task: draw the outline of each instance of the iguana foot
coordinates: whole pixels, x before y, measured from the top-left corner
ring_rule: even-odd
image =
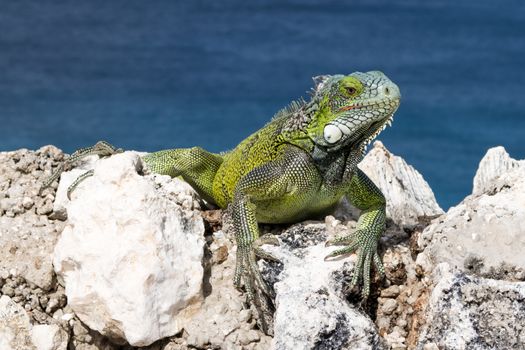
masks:
[[[280,263],[281,261],[276,257],[272,254],[266,251],[261,248],[262,245],[267,244],[277,246],[281,245],[276,235],[266,234],[254,241],[252,246],[254,252],[257,257],[262,259]]]
[[[351,289],[359,284],[362,278],[363,284],[362,294],[363,299],[367,299],[370,293],[370,283],[371,265],[373,260],[376,270],[382,278],[385,274],[385,270],[380,257],[377,251],[377,247],[378,241],[376,232],[372,232],[372,230],[360,229],[349,235],[336,238],[330,241],[327,241],[326,246],[340,245],[344,245],[345,247],[334,251],[325,257],[325,261],[331,258],[343,255],[351,254],[357,251],[357,260],[349,287]]]
[[[235,287],[240,289],[243,281],[247,298],[248,304],[254,306],[258,314],[258,323],[261,329],[267,334],[272,334],[273,330],[273,318],[275,293],[264,280],[261,274],[256,260],[257,257],[276,262],[281,261],[272,254],[262,250],[261,245],[266,244],[279,245],[278,239],[274,236],[266,235],[254,241],[252,245],[237,248],[237,255],[234,282]]]
[[[80,149],[71,154],[55,171],[42,185],[39,191],[39,195],[56,180],[60,177],[61,173],[65,170],[69,170],[75,162],[91,155],[97,155],[102,158],[110,156],[114,154],[123,152],[122,148],[116,148],[110,144],[104,141],[99,141],[93,146]],[[68,189],[68,199],[71,193],[78,185],[82,181],[93,174],[91,170],[78,177]]]

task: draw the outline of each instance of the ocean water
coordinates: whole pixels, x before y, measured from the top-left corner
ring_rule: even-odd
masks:
[[[2,1],[0,13],[0,151],[25,147],[32,149],[52,143],[68,152],[103,139],[123,148],[149,151],[198,145],[212,151],[228,150],[268,121],[275,112],[310,89],[312,76],[381,69],[401,87],[403,99],[392,126],[379,136],[389,149],[417,168],[432,187],[440,204],[446,208],[459,202],[472,188],[472,180],[479,161],[489,147],[502,144],[515,158],[525,158],[525,3],[521,0],[498,1],[490,0],[466,1],[371,0],[338,2],[302,0],[286,1],[109,1],[95,0],[80,2]]]

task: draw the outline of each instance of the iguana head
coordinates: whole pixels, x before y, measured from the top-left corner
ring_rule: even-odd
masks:
[[[391,123],[393,115],[399,106],[401,95],[398,87],[380,71],[371,71],[366,73],[356,72],[346,76],[342,75],[324,76],[314,78],[316,85],[313,94],[312,101],[316,106],[317,111],[304,127],[305,131],[315,144],[329,152],[348,147],[362,147],[374,139],[385,127]]]

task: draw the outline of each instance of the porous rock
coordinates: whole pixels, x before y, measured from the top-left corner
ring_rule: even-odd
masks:
[[[502,279],[522,279],[525,268],[525,260],[522,255],[525,250],[525,166],[507,166],[506,170],[489,172],[486,164],[501,164],[490,161],[497,154],[501,155],[504,150],[497,148],[489,151],[480,165],[475,193],[467,197],[458,205],[449,209],[447,213],[435,220],[423,232],[417,241],[422,252],[416,260],[425,270],[432,271],[437,264],[445,262],[462,271],[480,276]],[[519,164],[515,160],[507,159],[502,164]]]
[[[221,231],[206,235],[208,257],[193,257],[204,270],[197,279],[205,283],[194,298],[179,295],[182,302],[171,308],[171,317],[162,312],[173,299],[161,284],[180,263],[167,267],[159,263],[149,280],[139,283],[148,264],[129,269],[134,260],[160,253],[167,261],[178,248],[173,242],[186,242],[193,234],[202,237],[195,193],[186,183],[163,176],[139,176],[141,165],[136,153],[127,153],[99,161],[93,158],[78,170],[63,174],[56,197],[55,212],[50,215],[55,192],[51,189],[38,196],[37,189],[63,155],[52,146],[34,152],[23,150],[0,155],[0,200],[1,258],[0,275],[0,293],[11,296],[18,310],[15,324],[24,324],[14,330],[0,325],[0,349],[15,341],[15,348],[33,349],[61,344],[53,333],[58,327],[70,327],[70,347],[80,350],[115,349],[120,348],[94,330],[98,330],[115,342],[127,341],[139,346],[184,329],[175,337],[157,342],[144,349],[222,348],[227,349],[309,348],[328,349],[394,348],[449,349],[521,348],[524,343],[523,283],[512,281],[525,279],[520,257],[523,250],[523,161],[512,160],[501,147],[489,151],[481,163],[475,179],[473,195],[434,221],[424,232],[394,229],[390,222],[382,239],[383,258],[388,277],[377,299],[376,320],[377,330],[368,316],[348,302],[342,290],[351,278],[354,257],[346,257],[326,262],[322,259],[333,249],[322,246],[333,234],[346,234],[356,227],[354,220],[343,223],[329,216],[324,223],[306,222],[283,230],[280,247],[264,246],[284,261],[285,265],[261,263],[264,278],[276,289],[275,339],[270,338],[257,329],[255,312],[242,306],[246,295],[232,287],[236,249],[233,235]],[[398,157],[392,155],[377,142],[361,166],[387,197],[389,217],[397,224],[409,228],[422,216],[438,216],[433,195],[418,193],[427,185]],[[47,216],[64,220],[69,213],[69,243],[63,246],[60,273],[73,293],[84,294],[84,299],[65,298],[59,285],[56,291],[49,254],[64,223]],[[186,238],[164,235],[139,236],[136,228],[163,215],[167,218],[159,227],[177,220],[188,230]],[[70,202],[64,192],[77,175],[94,166],[96,175],[79,185]],[[95,266],[89,258],[73,259],[68,254],[83,250],[76,246],[84,246],[83,254],[102,260]],[[47,257],[48,274],[34,268],[34,258]],[[158,295],[148,298],[146,287],[151,280],[160,285]],[[34,319],[50,324],[32,326],[24,307]],[[411,256],[421,250],[417,261],[424,269],[419,271]],[[407,240],[410,234],[419,239],[416,249]],[[137,325],[155,336],[136,334]],[[119,253],[129,248],[133,251],[127,258]],[[272,227],[272,233],[281,233],[283,227]],[[145,195],[146,182],[154,195]],[[395,201],[408,193],[404,204]],[[80,312],[73,318],[74,302]],[[144,238],[140,245],[132,243],[139,237]],[[452,266],[445,268],[438,264],[444,261]],[[16,248],[4,245],[16,241]],[[179,245],[189,251],[187,242]],[[161,332],[170,326],[172,332]],[[68,280],[69,273],[77,276]]]
[[[56,325],[32,325],[29,316],[23,308],[6,295],[0,296],[0,349],[5,350],[66,350],[68,343],[68,333]]]
[[[37,350],[66,350],[68,345],[68,336],[66,332],[57,325],[55,324],[53,325],[34,325],[31,330],[31,338],[33,343],[36,346]]]
[[[126,341],[135,346],[146,346],[162,338],[173,335],[180,331],[183,321],[192,308],[197,307],[202,297],[203,270],[202,266],[204,225],[200,214],[189,204],[190,208],[183,208],[178,199],[180,195],[173,192],[165,177],[139,175],[142,165],[139,155],[134,152],[125,152],[96,162],[93,175],[79,185],[72,195],[72,199],[67,206],[68,221],[54,251],[54,270],[63,278],[69,306],[85,324],[116,342]]]
[[[226,235],[224,231],[220,230],[207,237],[209,240],[207,248],[208,253],[205,258],[206,274],[204,290],[205,298],[201,306],[187,321],[184,326],[185,335],[183,336],[184,344],[199,349],[228,349],[265,350],[270,348],[271,337],[257,329],[253,311],[244,307],[245,296],[233,286],[233,277],[235,269],[235,256],[236,248],[233,242],[233,236]]]
[[[325,262],[324,258],[333,248],[324,247],[327,236],[324,223],[302,224],[294,225],[280,235],[281,246],[267,246],[263,247],[282,261],[283,265],[278,267],[263,263],[266,267],[264,274],[269,283],[275,282],[274,287],[276,294],[276,308],[274,324],[274,338],[272,342],[272,349],[380,349],[384,346],[371,319],[346,300],[343,289],[348,281],[348,272],[352,270],[353,259],[338,259]]]
[[[9,152],[0,152],[0,269],[4,269],[22,277],[46,291],[52,289],[55,283],[51,257],[54,246],[63,227],[63,222],[51,220],[48,216],[51,214],[54,195],[52,190],[46,190],[39,196],[39,190],[43,182],[51,173],[52,167],[57,165],[63,158],[63,153],[54,146],[45,146],[36,151],[30,151],[25,149]]]
[[[508,282],[474,277],[454,270],[445,262],[437,266],[434,272],[433,278],[435,286],[432,291],[427,309],[426,324],[419,338],[418,349],[427,349],[427,346],[436,346],[440,349],[521,349],[525,347],[525,282]]]

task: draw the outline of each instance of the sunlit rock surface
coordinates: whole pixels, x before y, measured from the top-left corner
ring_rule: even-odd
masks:
[[[204,224],[198,212],[185,210],[161,190],[152,178],[146,178],[136,173],[142,168],[138,154],[127,152],[97,162],[94,176],[87,179],[73,194],[71,203],[67,206],[68,220],[54,251],[54,264],[56,272],[63,278],[68,302],[77,316],[91,328],[117,341],[124,340],[133,345],[148,345],[162,338],[173,335],[181,330],[181,319],[185,317],[189,306],[200,301],[203,275],[202,261]]]

